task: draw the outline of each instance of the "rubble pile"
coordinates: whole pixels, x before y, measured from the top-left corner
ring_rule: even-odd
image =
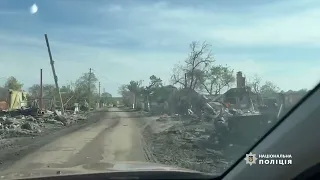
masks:
[[[226,108],[222,103],[216,102],[212,102],[204,109],[200,115],[195,114],[190,108],[188,115],[172,115],[174,116],[163,115],[159,118],[153,121],[149,119],[146,121],[149,121],[144,129],[143,134],[150,147],[149,148],[160,163],[182,167],[208,173],[221,173],[226,168],[230,166],[246,149],[246,147],[232,144],[232,142],[227,138],[231,130],[229,129],[228,120],[235,117],[247,117],[255,115],[260,113],[254,111]],[[232,155],[230,155],[230,151],[237,152]]]
[[[143,134],[150,147],[149,148],[156,157],[156,158],[160,163],[177,166],[209,173],[221,172],[224,168],[228,166],[228,162],[224,158],[222,153],[217,147],[217,142],[215,138],[216,132],[212,122],[199,121],[192,118],[177,116],[172,117],[168,116],[164,116],[154,121],[147,126],[144,131]]]
[[[36,136],[49,129],[53,129],[60,128],[64,126],[68,126],[79,121],[86,119],[85,115],[81,114],[75,114],[66,113],[65,115],[61,115],[58,111],[54,112],[49,111],[44,114],[36,116],[28,115],[12,115],[8,114],[0,116],[0,139],[15,137],[28,136]]]
[[[219,173],[225,168],[230,166],[231,163],[236,160],[268,130],[278,119],[277,115],[282,109],[276,105],[277,100],[275,99],[262,111],[260,107],[265,104],[260,95],[251,91],[251,88],[245,85],[245,79],[239,71],[236,78],[238,87],[229,89],[225,94],[207,95],[200,94],[190,87],[183,88],[172,92],[166,100],[168,106],[165,111],[159,111],[171,114],[180,114],[177,116],[164,116],[154,121],[150,118],[146,118],[146,123],[143,134],[150,147],[149,148],[160,162],[165,164],[177,166],[204,172]]]

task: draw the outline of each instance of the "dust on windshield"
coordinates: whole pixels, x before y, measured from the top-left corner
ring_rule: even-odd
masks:
[[[84,1],[64,0],[29,2],[31,1],[6,0],[0,2],[0,148],[0,172],[7,173],[52,170],[67,171],[72,173],[116,170],[159,169],[167,167],[178,168],[221,174],[245,152],[290,109],[318,83],[320,67],[317,54],[318,34],[313,27],[320,14],[318,1],[241,1],[177,1]]]

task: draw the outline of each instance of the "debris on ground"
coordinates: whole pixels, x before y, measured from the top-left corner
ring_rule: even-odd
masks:
[[[269,116],[264,116],[253,109],[239,109],[227,107],[222,102],[210,102],[203,106],[200,113],[193,113],[190,107],[189,113],[184,115],[175,114],[173,115],[163,114],[152,120],[152,118],[146,118],[146,124],[143,130],[143,134],[152,153],[160,163],[182,167],[208,173],[221,173],[243,154],[249,146],[253,144],[253,140],[257,139],[258,134],[263,135],[264,129],[270,127],[264,124]],[[243,132],[244,129],[238,128],[240,124],[246,125],[252,123],[255,130],[259,133],[253,134],[242,144],[237,144],[238,138],[243,140],[243,135],[251,134],[251,131]],[[249,131],[251,127],[248,126]]]
[[[38,115],[34,115],[34,113],[25,113],[28,112],[32,112],[34,111],[23,110],[21,114],[16,112],[12,113],[4,113],[0,118],[0,139],[16,137],[27,136],[35,136],[42,133],[44,131],[46,131],[46,129],[61,128],[64,126],[68,126],[78,122],[86,119],[86,116],[83,114],[75,114],[66,112],[63,116],[60,111],[51,112],[53,111],[48,111],[43,114]]]
[[[215,141],[215,130],[212,123],[203,121],[199,122],[191,118],[176,116],[171,117],[166,115],[152,121],[149,120],[148,125],[144,128],[143,134],[149,146],[149,148],[160,163],[177,166],[200,171],[213,173],[222,171],[229,164],[224,158],[222,152],[216,149],[217,145]]]

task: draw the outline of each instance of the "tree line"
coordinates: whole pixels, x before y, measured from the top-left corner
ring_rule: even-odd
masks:
[[[92,108],[97,102],[104,103],[112,103],[112,96],[109,92],[104,92],[99,95],[97,84],[98,83],[98,79],[92,71],[90,75],[89,71],[88,73],[85,73],[74,82],[69,83],[60,87],[60,91],[63,103],[66,108],[73,108],[74,103],[82,103],[90,100],[90,104]],[[59,97],[57,93],[56,88],[54,84],[43,84],[43,101],[46,102],[51,101],[54,99],[59,100]],[[19,91],[23,89],[23,83],[19,82],[16,78],[11,76],[5,81],[4,87],[10,89]],[[35,100],[39,100],[40,96],[40,84],[35,84],[28,88],[28,100],[31,101]],[[59,103],[56,103],[57,106],[60,106]]]
[[[236,81],[234,69],[227,65],[217,64],[212,53],[211,45],[206,42],[192,42],[190,45],[190,51],[186,59],[173,67],[172,74],[170,80],[171,85],[167,86],[163,86],[160,78],[154,75],[150,76],[150,81],[148,86],[142,86],[142,81],[133,80],[126,84],[121,86],[118,91],[126,102],[132,102],[133,96],[142,98],[143,99],[153,97],[154,101],[161,102],[169,98],[174,89],[182,91],[183,90],[185,96],[190,96],[190,93],[193,94],[199,93],[211,95],[217,95],[221,94],[229,89],[234,85]],[[269,97],[280,92],[284,92],[274,83],[270,81],[263,83],[261,77],[256,74],[251,79],[247,79],[246,85],[252,92],[262,96]],[[301,90],[301,92],[305,92],[308,90]],[[181,96],[177,98],[181,99]]]
[[[192,42],[190,45],[190,51],[185,60],[174,65],[170,81],[170,85],[163,85],[163,81],[155,75],[150,75],[148,86],[142,86],[142,80],[131,80],[130,82],[119,87],[118,92],[122,97],[124,103],[131,104],[133,100],[155,101],[160,103],[167,102],[171,100],[179,100],[186,98],[190,101],[199,93],[211,95],[219,95],[231,88],[235,83],[236,79],[234,69],[227,65],[217,64],[212,53],[211,45],[206,42]],[[81,103],[90,99],[90,105],[93,106],[96,102],[107,103],[113,103],[112,97],[110,93],[104,92],[99,96],[97,87],[98,79],[92,71],[91,73],[85,73],[74,82],[60,87],[61,96],[65,105],[72,107],[74,103]],[[269,97],[279,92],[286,93],[279,88],[276,84],[270,81],[262,82],[260,75],[254,75],[251,79],[247,79],[246,85],[254,93],[264,96]],[[55,98],[58,99],[54,84],[43,84],[43,97],[47,99]],[[20,90],[23,88],[23,83],[19,82],[15,77],[9,77],[4,86],[9,89]],[[28,99],[39,99],[40,95],[40,84],[35,84],[28,88]],[[298,92],[307,93],[307,89],[303,89]]]

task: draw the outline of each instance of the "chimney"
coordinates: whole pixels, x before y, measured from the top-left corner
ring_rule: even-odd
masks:
[[[242,72],[240,71],[238,72],[237,73],[236,78],[237,88],[240,88],[242,83]]]
[[[246,78],[244,77],[242,77],[242,87],[246,87]]]
[[[243,75],[241,71],[240,71],[238,72],[237,73],[236,80],[237,84],[237,88],[244,88],[245,86],[245,77],[243,77]]]

